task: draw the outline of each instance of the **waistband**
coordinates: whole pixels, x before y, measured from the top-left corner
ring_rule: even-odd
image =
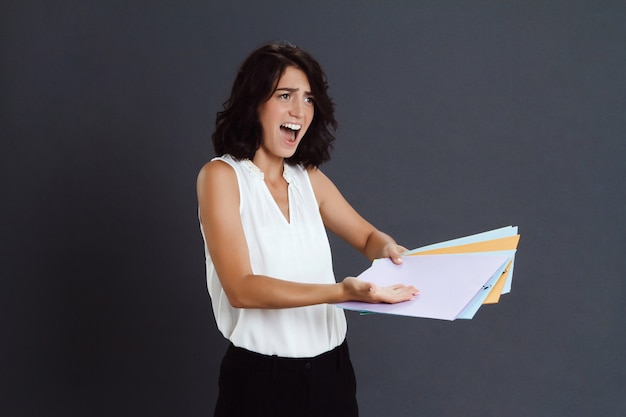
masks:
[[[280,369],[287,370],[291,369],[296,370],[302,369],[309,370],[317,367],[332,366],[341,367],[342,361],[349,360],[349,354],[347,342],[345,339],[342,344],[331,350],[314,357],[296,358],[281,357],[276,355],[267,355],[254,352],[240,347],[236,347],[230,342],[226,355],[244,366],[251,366],[259,368]]]

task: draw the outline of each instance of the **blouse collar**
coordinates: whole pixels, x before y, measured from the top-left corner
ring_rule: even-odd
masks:
[[[245,167],[254,175],[260,179],[264,181],[264,174],[262,170],[249,159],[243,159],[242,162]],[[292,173],[293,168],[288,164],[284,161],[283,167],[283,171],[282,175],[286,182],[291,184],[293,177],[293,171]]]

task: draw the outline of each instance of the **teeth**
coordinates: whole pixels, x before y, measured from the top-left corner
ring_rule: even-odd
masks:
[[[285,123],[280,126],[292,130],[297,131],[301,129],[302,127],[302,126],[298,124],[289,123]]]

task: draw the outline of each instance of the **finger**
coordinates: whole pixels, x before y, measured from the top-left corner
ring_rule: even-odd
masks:
[[[411,285],[400,284],[397,284],[387,287],[393,290],[404,289],[406,289],[407,291],[411,291],[416,290],[418,289]]]
[[[402,263],[401,256],[402,252],[400,246],[394,243],[390,243],[385,246],[384,251],[385,256],[390,258],[391,259],[393,263],[397,264]]]
[[[398,285],[400,286],[394,286],[393,291],[398,299],[398,301],[402,301],[413,300],[416,295],[419,294],[419,290],[412,286]]]
[[[392,252],[395,256],[399,257],[405,253],[408,252],[408,249],[400,245],[396,245],[392,247]]]
[[[388,287],[388,288],[395,291],[407,287],[403,284],[397,284],[393,285]]]
[[[407,252],[408,252],[408,249],[400,245],[395,245],[392,249],[390,257],[393,263],[398,264],[402,264],[403,260],[402,255]]]

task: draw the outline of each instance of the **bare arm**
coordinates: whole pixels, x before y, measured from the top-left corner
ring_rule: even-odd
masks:
[[[377,229],[356,212],[341,194],[332,181],[318,169],[311,169],[309,173],[314,190],[320,206],[320,210],[324,223],[328,229],[347,242],[371,260],[389,257],[396,264],[402,263],[400,255],[408,250],[402,246],[397,244],[393,238]]]
[[[248,249],[239,213],[239,191],[236,175],[233,169],[224,162],[214,161],[205,165],[199,173],[197,184],[197,192],[203,231],[206,237],[208,249],[221,284],[232,306],[238,308],[285,308],[353,300],[369,302],[396,302],[409,300],[415,292],[401,288],[393,290],[380,290],[370,284],[354,279],[349,279],[337,284],[305,284],[288,281],[262,275],[253,274],[250,263]]]

